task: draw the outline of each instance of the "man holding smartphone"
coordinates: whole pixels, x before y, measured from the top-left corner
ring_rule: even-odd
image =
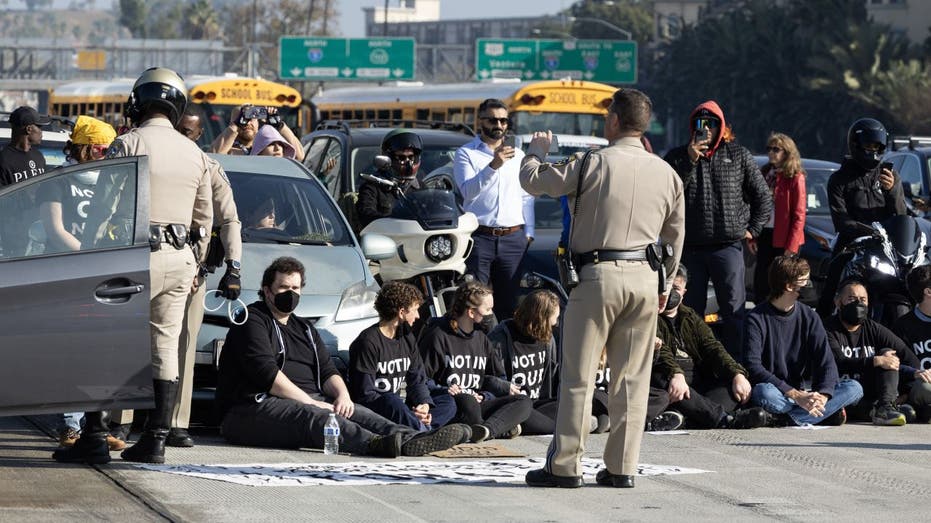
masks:
[[[860,118],[848,130],[848,155],[843,161],[840,168],[831,175],[827,186],[828,198],[832,219],[838,234],[833,252],[835,256],[854,239],[872,232],[870,224],[876,221],[882,222],[893,216],[907,214],[903,187],[891,164],[880,162],[887,145],[888,134],[882,123],[872,118]],[[837,259],[832,264],[818,304],[818,311],[825,319],[833,314],[835,293],[846,259]]]
[[[487,99],[480,104],[477,115],[479,135],[456,151],[454,163],[454,179],[463,198],[463,209],[476,215],[480,226],[473,234],[474,246],[466,263],[468,272],[481,282],[492,286],[494,290],[494,313],[499,321],[510,318],[516,305],[516,295],[520,277],[518,267],[534,234],[534,198],[520,187],[519,170],[524,153],[511,142],[506,144],[510,122],[507,105],[499,99]]]
[[[724,326],[723,343],[728,353],[736,359],[740,356],[746,300],[743,242],[758,237],[773,211],[771,193],[750,151],[736,142],[730,128],[726,124],[723,112],[715,101],[707,101],[696,108],[689,117],[690,138],[687,144],[671,150],[664,159],[679,173],[684,188],[686,217],[686,234],[682,261],[689,269],[691,290],[682,301],[701,316],[705,313],[708,279],[712,281]]]

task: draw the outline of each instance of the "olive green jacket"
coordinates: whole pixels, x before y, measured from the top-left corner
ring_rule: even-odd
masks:
[[[653,373],[667,380],[677,373],[685,373],[677,362],[676,352],[681,350],[693,360],[695,373],[708,377],[713,376],[719,379],[730,380],[737,374],[747,375],[747,371],[728,354],[722,344],[714,336],[710,328],[694,310],[681,304],[678,311],[679,332],[674,332],[669,322],[660,315],[657,319],[657,335],[663,342]]]

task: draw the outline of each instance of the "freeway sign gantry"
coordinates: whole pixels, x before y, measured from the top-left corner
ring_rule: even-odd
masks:
[[[570,77],[574,79],[613,83],[635,83],[637,79],[637,43],[633,41],[609,40],[588,40],[486,39],[482,38],[476,40],[476,80],[494,78],[519,78],[525,80],[543,80]]]
[[[415,43],[413,38],[336,38],[292,36],[280,37],[279,46],[279,77],[283,80],[355,80],[368,81],[413,80],[415,76]]]

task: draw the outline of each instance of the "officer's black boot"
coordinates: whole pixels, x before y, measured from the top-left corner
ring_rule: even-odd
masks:
[[[102,413],[98,412],[87,412],[85,416],[85,426],[80,437],[71,448],[58,448],[53,454],[53,458],[57,461],[67,463],[108,464],[111,459],[106,438],[107,432]]]
[[[147,463],[164,463],[165,445],[169,431],[173,407],[178,385],[177,381],[154,380],[155,408],[151,411],[146,423],[146,427],[137,443],[122,452],[121,456],[124,460]]]

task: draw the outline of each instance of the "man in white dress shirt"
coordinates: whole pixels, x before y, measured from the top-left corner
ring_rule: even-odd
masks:
[[[508,108],[502,100],[488,99],[480,103],[477,122],[478,136],[457,150],[454,163],[454,177],[462,197],[465,210],[476,215],[480,225],[473,234],[474,246],[467,263],[467,271],[480,281],[492,286],[494,293],[494,312],[499,321],[512,317],[520,276],[518,268],[534,233],[534,198],[521,188],[519,178],[520,163],[525,154],[519,149],[503,143],[509,125]]]

